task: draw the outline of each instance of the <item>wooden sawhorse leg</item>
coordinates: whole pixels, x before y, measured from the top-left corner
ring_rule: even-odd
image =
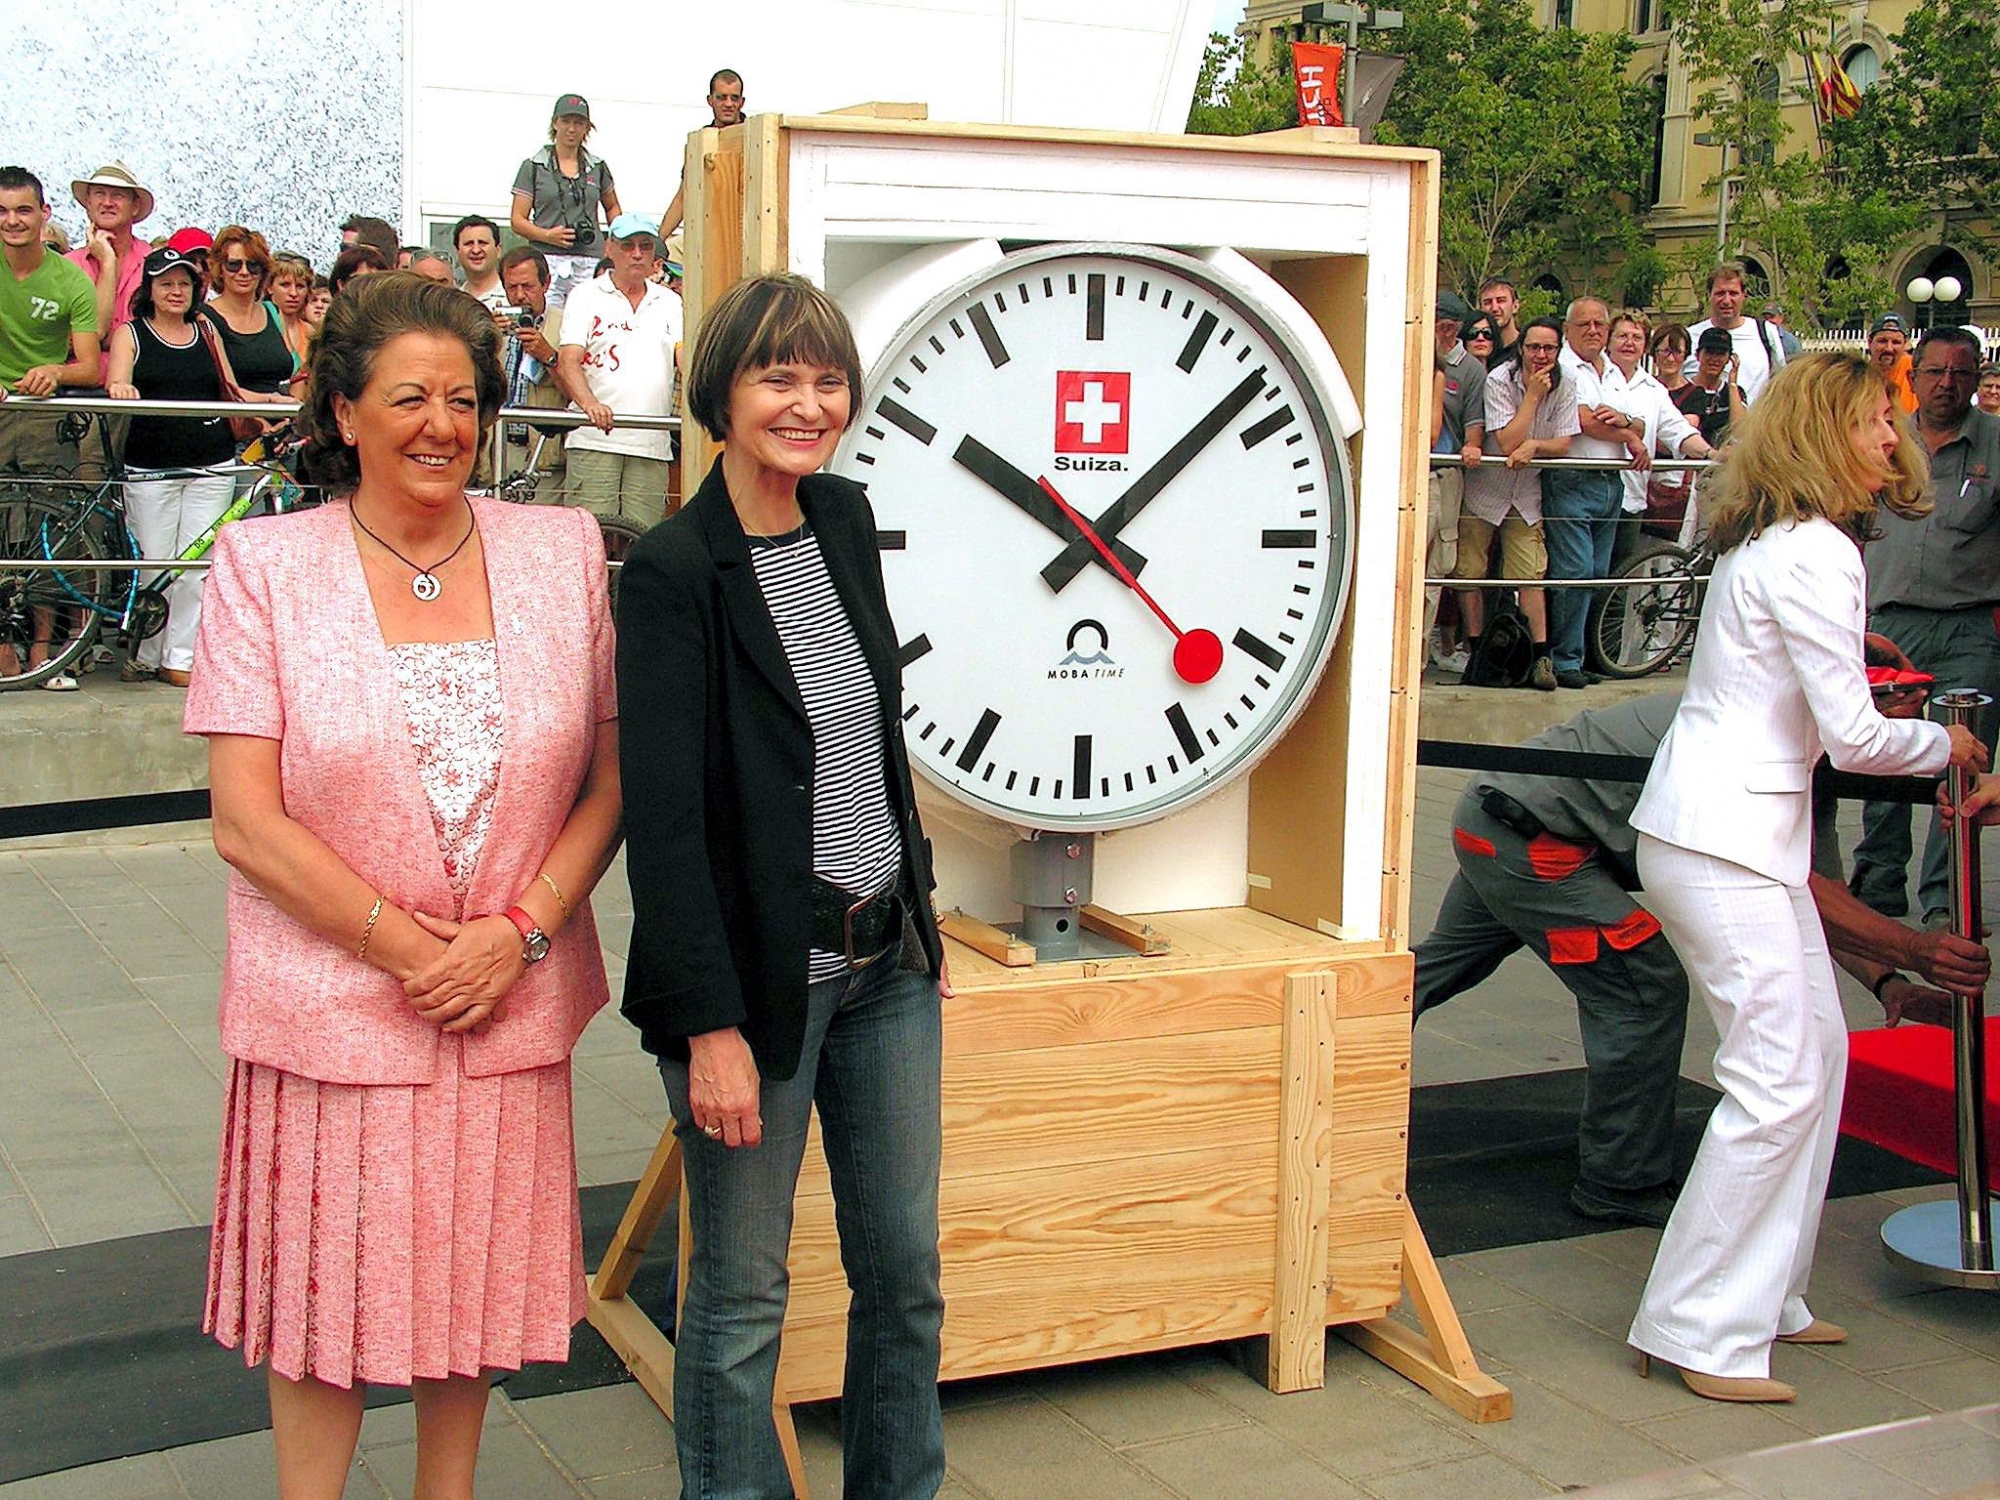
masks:
[[[668,1205],[679,1198],[680,1226],[676,1287],[677,1309],[685,1294],[691,1236],[681,1150],[671,1125],[662,1135],[589,1288],[587,1318],[670,1422],[673,1416],[674,1346],[627,1293]],[[773,1420],[796,1500],[809,1500],[808,1487],[793,1416],[780,1378],[774,1389]]]
[[[1480,1369],[1414,1211],[1406,1201],[1403,1237],[1403,1284],[1420,1324],[1420,1332],[1389,1316],[1338,1326],[1339,1333],[1359,1348],[1417,1384],[1476,1424],[1511,1419],[1511,1392]]]

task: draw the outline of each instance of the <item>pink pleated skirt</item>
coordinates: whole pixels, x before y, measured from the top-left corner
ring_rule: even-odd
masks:
[[[586,1306],[568,1062],[490,1077],[465,1077],[458,1038],[445,1037],[436,1082],[413,1087],[321,1083],[258,1064],[235,1062],[228,1087],[203,1330],[291,1380],[309,1375],[344,1389],[357,1381],[393,1385],[568,1359],[571,1332]]]

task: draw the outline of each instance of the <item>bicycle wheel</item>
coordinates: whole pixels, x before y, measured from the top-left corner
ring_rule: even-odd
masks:
[[[646,528],[624,518],[599,516],[599,522],[603,535],[607,562],[613,564],[621,563],[634,545],[645,533]],[[621,573],[615,565],[609,572],[608,590],[611,607],[615,619]]]
[[[72,667],[92,645],[104,614],[114,608],[125,580],[109,571],[68,571],[14,566],[24,560],[105,560],[107,553],[88,512],[80,515],[76,508],[21,494],[0,496],[0,690],[32,687]],[[46,661],[29,666],[31,648],[40,641],[48,645]]]
[[[1605,590],[1600,607],[1592,617],[1588,649],[1594,669],[1609,677],[1632,680],[1667,668],[1683,648],[1697,624],[1701,598],[1702,583],[1693,577],[1695,554],[1670,543],[1661,542],[1645,548],[1633,556],[1618,576],[1627,581]]]

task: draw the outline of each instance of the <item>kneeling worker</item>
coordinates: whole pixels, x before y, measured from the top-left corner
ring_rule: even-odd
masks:
[[[1415,949],[1415,1018],[1485,980],[1511,954],[1525,946],[1543,960],[1576,998],[1587,1073],[1579,1130],[1579,1173],[1570,1205],[1588,1219],[1663,1226],[1675,1200],[1671,1131],[1689,999],[1686,975],[1653,916],[1630,894],[1639,888],[1631,815],[1641,782],[1479,772],[1468,783],[1454,811],[1453,842],[1459,870],[1446,892],[1433,930]],[[1971,994],[1983,990],[1991,963],[1985,948],[1942,932],[1919,932],[1873,912],[1848,892],[1835,869],[1831,879],[1814,872],[1810,886],[1837,961],[1876,992],[1893,1027],[1900,1019],[1940,1020],[1948,1015],[1948,996],[1913,985],[1900,971],[1913,970],[1942,988]],[[1680,695],[1670,692],[1590,710],[1525,742],[1523,748],[1651,758],[1673,719]]]

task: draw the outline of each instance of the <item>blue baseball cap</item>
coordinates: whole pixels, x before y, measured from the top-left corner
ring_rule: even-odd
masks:
[[[642,235],[658,239],[657,223],[637,213],[627,212],[620,215],[609,224],[609,236],[622,240]]]

